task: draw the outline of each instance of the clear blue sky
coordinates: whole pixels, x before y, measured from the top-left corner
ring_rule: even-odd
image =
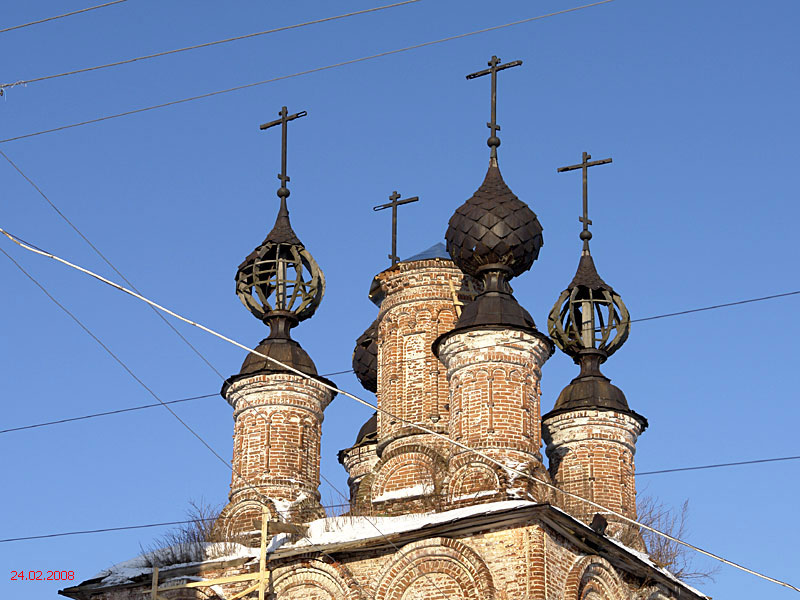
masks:
[[[544,329],[549,308],[575,273],[579,252],[580,176],[556,173],[556,167],[577,162],[583,150],[615,161],[590,173],[591,244],[600,275],[618,290],[636,318],[798,289],[796,181],[799,90],[797,36],[800,6],[788,0],[765,3],[618,0],[608,4],[475,37],[0,146],[147,296],[251,346],[266,332],[233,295],[235,268],[272,226],[277,207],[279,132],[257,130],[284,105],[310,114],[292,125],[290,135],[291,214],[295,229],[327,274],[328,292],[316,316],[294,332],[323,373],[349,368],[354,341],[377,313],[366,296],[372,276],[388,265],[390,215],[370,210],[395,190],[422,200],[401,210],[399,251],[405,257],[442,240],[449,216],[481,183],[487,164],[488,80],[465,81],[493,55],[526,63],[500,75],[501,168],[510,187],[535,210],[544,227],[545,245],[531,272],[514,281],[516,296]],[[603,369],[651,424],[638,443],[637,468],[647,470],[799,454],[796,355],[800,296],[634,325],[628,343]],[[191,498],[224,503],[231,473],[162,408],[0,435],[0,458],[5,490],[0,497],[0,538],[179,520]],[[12,88],[0,101],[0,139],[278,76],[566,8],[580,3],[458,0],[424,0],[410,6],[87,74]],[[16,81],[379,5],[363,1],[282,3],[131,0],[115,6],[0,35],[1,80]],[[153,399],[1,255],[3,428],[150,403]],[[690,499],[689,541],[769,574],[797,582],[799,461],[639,478],[639,490],[674,506]],[[0,241],[11,253],[165,400],[218,392],[221,381],[146,307],[94,281]],[[135,554],[162,530],[146,530],[0,544],[0,595],[52,598],[58,585],[10,581],[10,570],[74,570],[78,581]],[[0,227],[106,275],[111,271],[7,163],[0,159]],[[340,395],[328,409],[323,427],[323,473],[345,490],[346,475],[335,459],[337,450],[349,446],[369,411]],[[231,408],[218,397],[177,405],[175,410],[225,458],[231,458]],[[793,592],[726,567],[703,590],[716,598],[792,598]],[[90,1],[3,2],[0,28],[90,6]],[[180,329],[225,376],[237,372],[244,355],[235,348],[181,324]],[[544,366],[542,407],[546,412],[577,369],[559,353]],[[366,395],[352,374],[332,377],[340,387]],[[322,485],[323,502],[338,502],[336,492]]]

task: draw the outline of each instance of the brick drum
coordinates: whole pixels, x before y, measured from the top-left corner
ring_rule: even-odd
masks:
[[[333,393],[314,380],[289,373],[269,373],[241,379],[231,384],[226,391],[226,398],[234,409],[234,432],[233,469],[229,499],[220,520],[227,531],[233,535],[253,531],[252,518],[261,518],[261,507],[267,497],[271,517],[290,520],[300,517],[305,520],[321,515],[319,487],[320,437],[324,410],[332,399]]]
[[[478,449],[492,458],[549,482],[549,478],[542,464],[540,418],[541,368],[550,354],[550,346],[542,338],[520,330],[495,328],[482,328],[451,334],[439,346],[439,356],[446,368],[450,392],[449,436],[471,448]],[[475,454],[456,447],[452,451],[448,464],[448,498],[451,503],[487,494],[493,491],[504,492],[517,496],[530,491],[530,481],[518,478]],[[537,490],[536,496],[543,500],[547,498],[545,490]]]
[[[587,499],[618,512],[632,519],[636,519],[635,467],[634,463],[635,443],[643,428],[641,421],[625,413],[610,410],[585,409],[556,413],[547,417],[542,424],[551,476],[560,489]],[[573,515],[585,521],[590,521],[598,509],[577,499],[560,494],[560,505]],[[609,521],[613,521],[615,517],[609,516]]]

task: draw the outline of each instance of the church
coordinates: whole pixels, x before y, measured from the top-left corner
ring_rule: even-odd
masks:
[[[587,188],[588,168],[612,162],[583,153],[581,162],[558,171],[582,171],[583,213],[576,253],[577,271],[565,290],[552,290],[554,305],[542,330],[514,296],[510,282],[532,268],[543,246],[543,228],[533,210],[508,187],[501,174],[496,106],[498,72],[522,64],[491,58],[487,68],[466,78],[490,77],[491,109],[488,170],[473,195],[453,211],[441,243],[403,260],[393,244],[390,267],[374,276],[368,293],[379,314],[363,333],[354,332],[353,368],[365,391],[375,394],[375,413],[362,427],[354,423],[353,444],[337,455],[349,478],[348,512],[328,517],[320,499],[320,443],[325,409],[337,393],[365,403],[319,375],[312,357],[291,337],[291,329],[313,316],[325,293],[325,275],[290,224],[286,147],[288,123],[306,115],[282,109],[277,120],[260,127],[281,126],[283,155],[277,221],[262,243],[241,263],[236,273],[236,292],[246,308],[269,328],[269,335],[248,355],[238,372],[227,379],[220,393],[233,409],[234,437],[229,501],[214,524],[215,537],[202,560],[169,565],[139,556],[58,593],[77,600],[189,599],[372,600],[654,600],[707,598],[649,557],[636,520],[635,444],[649,423],[601,371],[601,366],[626,343],[631,319],[621,296],[601,278],[591,256]],[[540,384],[548,358],[558,351],[568,354],[576,364],[576,377],[564,385],[552,408],[542,415]],[[416,200],[393,193],[389,204],[395,225],[398,207]]]

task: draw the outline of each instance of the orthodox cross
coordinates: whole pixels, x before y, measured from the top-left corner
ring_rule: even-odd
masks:
[[[277,176],[281,182],[281,186],[276,194],[281,198],[282,202],[288,197],[290,193],[286,184],[291,180],[286,174],[287,164],[287,126],[288,122],[308,115],[307,111],[303,111],[290,115],[288,113],[287,107],[284,105],[279,113],[280,118],[276,120],[260,125],[260,130],[264,130],[279,124],[282,126],[282,150],[281,173]]]
[[[502,70],[524,64],[521,60],[500,64],[500,59],[493,55],[488,64],[490,68],[467,75],[466,78],[468,80],[491,74],[491,122],[487,123],[487,127],[490,128],[491,134],[486,143],[491,147],[490,158],[497,158],[497,147],[501,144],[497,132],[501,129],[496,120],[497,73]]]
[[[392,208],[392,250],[388,257],[392,262],[392,267],[399,262],[399,258],[397,255],[397,207],[401,205],[419,201],[419,197],[408,198],[399,202],[397,200],[402,196],[395,190],[389,198],[391,202],[381,205],[373,207],[374,212],[389,208]]]
[[[588,243],[592,236],[588,226],[593,223],[588,217],[588,168],[594,166],[612,163],[612,158],[603,159],[590,162],[592,156],[586,152],[582,152],[582,162],[578,164],[557,168],[558,173],[581,169],[583,176],[583,216],[578,219],[583,225],[583,229],[579,237],[584,241],[584,251],[588,252]]]

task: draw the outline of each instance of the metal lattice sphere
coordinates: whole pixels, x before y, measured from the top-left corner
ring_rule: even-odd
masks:
[[[562,351],[575,358],[584,350],[595,349],[602,351],[606,357],[617,351],[627,339],[630,328],[630,315],[620,296],[598,276],[591,254],[584,254],[581,258],[576,276],[566,290],[560,295],[548,317],[548,328],[551,338]]]
[[[291,313],[299,322],[312,316],[321,302],[325,289],[324,274],[312,256],[295,235],[289,222],[288,213],[283,203],[274,228],[261,245],[254,250],[239,267],[236,276],[236,292],[245,306],[253,315],[262,320],[275,312]]]

